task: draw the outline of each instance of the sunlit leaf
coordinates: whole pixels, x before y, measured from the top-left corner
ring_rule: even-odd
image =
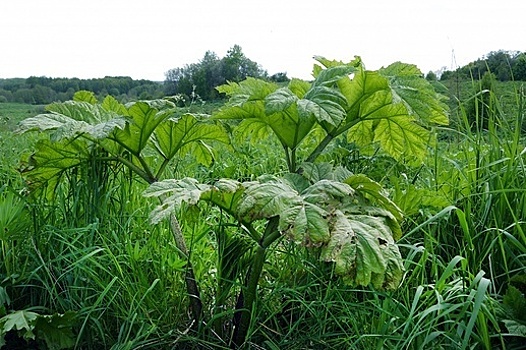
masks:
[[[426,154],[428,145],[433,144],[433,139],[428,130],[407,119],[405,116],[394,116],[389,118],[381,119],[378,124],[375,130],[375,136],[374,141],[379,143],[385,151],[396,159],[401,159],[405,156],[410,156],[419,159],[423,159]]]
[[[380,69],[379,73],[389,79],[389,84],[394,95],[394,102],[402,101],[411,114],[421,121],[429,124],[448,125],[448,106],[437,93],[429,81],[423,78],[422,72],[414,65],[397,62],[385,68]]]
[[[281,112],[288,108],[298,100],[298,98],[290,89],[286,88],[281,88],[270,94],[265,98],[265,110],[266,114],[271,114]]]
[[[82,102],[86,102],[93,105],[97,103],[98,102],[94,92],[90,91],[82,90],[78,90],[80,91],[75,92],[73,96],[73,101]]]
[[[169,118],[162,123],[158,125],[154,133],[153,141],[156,148],[161,155],[166,159],[172,159],[178,152],[187,153],[192,153],[198,161],[206,165],[210,165],[213,158],[213,152],[206,142],[211,142],[215,141],[225,143],[229,143],[229,138],[224,128],[219,124],[204,120],[200,120],[194,115],[190,114],[186,114],[179,118]]]
[[[236,127],[234,131],[235,140],[239,142],[248,141],[255,145],[264,140],[271,135],[272,129],[267,123],[262,120],[258,119],[245,119],[240,122]]]
[[[128,110],[131,121],[126,126],[125,130],[117,130],[111,137],[133,154],[138,156],[143,149],[144,149],[152,134],[158,125],[170,116],[171,112],[160,111],[152,107],[146,102],[135,102]]]
[[[339,91],[325,86],[315,86],[305,94],[304,98],[298,101],[298,110],[300,115],[306,116],[310,115],[314,116],[319,123],[325,122],[335,127],[336,127],[345,119],[346,113],[346,99]]]
[[[107,111],[98,105],[92,105],[85,102],[77,102],[70,101],[62,103],[55,103],[46,107],[51,113],[42,114],[25,119],[19,123],[17,132],[22,133],[34,130],[45,131],[51,131],[50,136],[53,141],[58,141],[62,139],[70,139],[82,134],[86,134],[95,139],[101,139],[105,138],[115,130],[124,128],[126,124],[125,118],[112,111]]]
[[[128,112],[127,108],[112,96],[111,95],[107,95],[104,99],[101,105],[104,110],[114,112],[118,114],[118,115],[127,116],[129,115]]]

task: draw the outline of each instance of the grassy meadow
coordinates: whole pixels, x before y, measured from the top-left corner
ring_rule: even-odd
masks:
[[[451,106],[450,125],[436,127],[437,142],[420,165],[396,160],[381,153],[365,153],[344,139],[333,144],[319,159],[343,166],[355,174],[364,174],[381,184],[405,215],[401,224],[403,235],[397,242],[403,258],[404,273],[400,284],[392,291],[348,285],[338,277],[332,264],[322,263],[311,250],[285,239],[269,248],[244,346],[253,349],[523,349],[526,338],[526,146],[524,92],[520,83],[499,83],[491,96],[491,108],[480,108],[477,82],[447,82],[443,88]],[[168,221],[153,226],[148,217],[158,203],[142,196],[148,185],[123,166],[96,161],[84,163],[45,191],[38,192],[25,176],[37,139],[48,137],[43,133],[14,134],[18,121],[43,112],[43,107],[0,102],[0,308],[0,330],[8,349],[64,349],[227,349],[231,347],[233,308],[242,285],[235,278],[221,285],[217,277],[225,272],[227,260],[244,261],[247,257],[237,223],[215,206],[200,203],[198,209],[176,209],[182,232],[188,243],[188,257],[200,287],[204,323],[195,325],[188,309],[189,298],[185,283],[189,264],[174,241]],[[279,142],[269,137],[263,141],[232,145],[214,144],[215,159],[206,167],[185,156],[166,166],[164,178],[179,179],[190,176],[205,184],[221,178],[252,180],[263,174],[284,174],[290,166],[282,157]],[[212,114],[220,107],[206,104],[181,109]]]

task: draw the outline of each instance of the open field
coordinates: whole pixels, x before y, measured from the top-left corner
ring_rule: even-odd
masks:
[[[516,85],[498,85],[494,95],[500,106],[484,117],[481,110],[466,112],[476,87],[470,81],[457,85],[453,81],[445,86],[460,99],[450,115],[451,124],[429,127],[438,141],[433,148],[424,143],[422,156],[415,160],[419,147],[398,158],[385,149],[369,149],[342,133],[317,155],[330,123],[298,127],[296,136],[290,138],[281,124],[270,132],[238,120],[241,106],[225,103],[188,108],[173,108],[158,101],[125,107],[112,100],[88,102],[93,106],[56,107],[55,112],[76,114],[93,123],[80,134],[51,126],[44,131],[13,134],[18,122],[43,112],[43,107],[0,102],[0,334],[11,347],[20,346],[89,349],[225,349],[235,347],[265,349],[521,349],[526,339],[526,182],[524,118],[524,92]],[[104,134],[92,121],[109,110],[127,115],[143,128],[119,131],[119,120],[103,120],[115,134]],[[296,113],[290,106],[299,101],[280,89],[281,95],[272,95],[274,104],[260,110],[254,103],[249,106],[251,113]],[[319,232],[333,232],[346,222],[365,244],[343,243],[329,250],[331,242]],[[270,94],[273,86],[254,83],[246,91]],[[191,280],[197,281],[201,309],[197,314]],[[400,256],[381,247],[394,237]],[[195,178],[195,182],[167,182],[153,189],[157,180]],[[7,318],[28,324],[17,332],[6,323]],[[171,124],[153,123],[163,113],[170,113]],[[312,86],[295,82],[290,91],[307,91]],[[228,86],[236,101],[242,100],[236,89]],[[216,119],[203,118],[200,113],[212,114]],[[478,127],[486,117],[488,128]],[[289,222],[277,222],[288,214]],[[305,218],[294,213],[302,208]],[[344,246],[354,250],[346,256]],[[382,232],[369,239],[369,232]],[[228,179],[220,188],[218,179]],[[305,132],[303,142],[297,135]]]

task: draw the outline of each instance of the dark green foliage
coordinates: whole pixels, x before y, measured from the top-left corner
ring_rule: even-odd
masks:
[[[506,51],[500,50],[489,52],[486,56],[457,69],[454,71],[446,71],[441,75],[441,80],[446,80],[454,78],[465,79],[473,79],[478,80],[482,78],[486,72],[493,73],[499,81],[508,81],[512,80],[519,81],[526,81],[526,53],[517,51]]]
[[[207,51],[201,61],[178,68],[172,69],[165,73],[166,78],[164,84],[167,95],[181,94],[194,99],[196,94],[204,100],[211,100],[219,98],[219,94],[215,88],[227,82],[239,82],[249,77],[262,78],[267,76],[267,73],[255,62],[246,57],[239,45],[234,45],[227,53],[225,57],[220,58],[213,52]]]
[[[88,90],[103,98],[108,94],[112,95],[125,102],[138,99],[155,99],[164,96],[163,87],[161,83],[147,80],[134,80],[129,77],[109,77],[89,79],[37,77],[32,76],[26,79],[0,79],[0,103],[3,98],[7,102],[15,102],[19,103],[43,105],[59,101],[66,101],[72,99],[75,92],[82,90]]]
[[[50,106],[47,113],[25,122],[26,127],[38,127],[56,139],[83,140],[88,149],[109,135],[121,148],[102,143],[112,155],[122,155],[128,166],[101,168],[94,162],[84,161],[83,152],[76,152],[83,165],[65,172],[51,199],[26,197],[16,181],[16,205],[32,215],[24,240],[3,240],[5,248],[0,254],[0,273],[12,276],[1,283],[9,295],[13,311],[39,306],[49,315],[75,309],[80,321],[75,330],[77,348],[213,349],[227,348],[245,316],[250,315],[246,333],[246,348],[293,349],[521,349],[524,342],[524,274],[526,247],[524,219],[526,215],[524,139],[519,132],[524,113],[523,94],[518,85],[494,80],[491,87],[499,105],[487,130],[470,127],[465,108],[479,82],[445,83],[452,89],[455,123],[446,127],[444,102],[436,93],[440,85],[426,79],[413,65],[396,64],[376,72],[355,72],[352,80],[345,77],[350,68],[321,58],[314,82],[291,81],[285,86],[254,78],[221,87],[232,99],[214,113],[232,135],[233,145],[215,144],[213,149],[199,145],[185,148],[161,171],[156,171],[181,143],[215,137],[211,126],[219,123],[199,115],[201,106],[193,105],[195,115],[164,101],[145,101],[124,106],[109,98],[100,105],[87,94],[79,94],[76,101]],[[420,156],[417,168],[398,154],[381,134],[375,136],[381,113],[374,114],[374,107],[393,112],[389,98],[393,96],[412,121],[397,131],[412,131],[411,123],[421,126],[429,137],[438,131],[437,143],[424,143],[426,150],[408,149]],[[161,202],[140,197],[147,186],[128,169],[142,170],[143,179],[150,179],[147,168],[169,180],[155,184],[148,191],[168,185],[180,188],[152,215],[177,213],[188,248],[188,256],[180,255],[166,223],[151,226],[147,215]],[[194,270],[203,306],[199,327],[188,312],[189,294],[184,284],[189,268]],[[401,235],[397,243],[405,273],[391,276],[387,261],[394,251],[377,253]],[[303,162],[327,134],[336,136],[308,163]],[[349,137],[343,129],[351,121],[367,124]],[[383,284],[378,274],[395,290],[381,291],[374,288]],[[355,242],[341,233],[354,225]],[[107,165],[116,160],[106,154],[95,153]],[[185,151],[198,151],[202,165]],[[392,230],[393,237],[385,240],[386,226]],[[475,109],[474,120],[479,120],[481,107]],[[404,220],[399,217],[397,206],[405,212]],[[351,87],[363,86],[361,96]],[[358,140],[372,140],[381,148]],[[389,139],[398,140],[394,128]],[[12,130],[11,118],[4,123]],[[415,103],[425,97],[426,105]],[[355,286],[344,283],[354,279]]]

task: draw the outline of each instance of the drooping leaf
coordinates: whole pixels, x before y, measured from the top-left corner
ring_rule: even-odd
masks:
[[[305,201],[301,205],[297,205],[289,208],[285,211],[281,213],[280,220],[280,229],[285,233],[295,242],[303,245],[307,247],[319,247],[326,243],[330,240],[331,234],[328,221],[328,212],[316,204]]]
[[[308,188],[301,193],[305,201],[325,207],[338,207],[347,203],[354,198],[355,191],[352,187],[345,183],[337,181],[323,179],[308,187]]]
[[[146,197],[158,197],[162,198],[162,204],[156,207],[150,214],[150,221],[155,224],[166,218],[182,205],[182,203],[186,203],[193,205],[199,201],[202,193],[209,189],[210,185],[200,184],[195,179],[189,178],[185,178],[180,180],[170,179],[165,180],[151,184],[143,194]]]
[[[245,188],[243,184],[235,180],[227,179],[220,179],[206,191],[202,193],[201,199],[212,203],[224,210],[232,215],[236,216],[238,204],[245,190]]]
[[[376,205],[387,210],[399,221],[403,220],[402,212],[398,207],[389,197],[387,192],[383,189],[381,185],[363,174],[356,174],[347,178],[344,182],[350,186],[356,191]]]
[[[278,178],[271,176],[258,178],[259,181],[244,183],[245,190],[243,196],[240,201],[237,208],[237,215],[245,221],[250,222],[260,219],[267,218],[267,219],[278,216],[291,207],[301,204],[301,199],[296,191],[286,182]]]
[[[364,216],[347,216],[337,209],[334,214],[331,226],[331,238],[328,244],[322,247],[321,260],[335,263],[335,272],[350,284],[366,286],[371,283],[377,288],[396,287],[400,282],[402,275],[401,265],[393,265],[391,261],[400,262],[401,256],[392,239],[389,227],[379,218]]]
[[[223,209],[246,227],[258,220],[279,218],[278,225],[279,232],[299,243],[311,248],[319,249],[322,260],[336,264],[335,271],[349,283],[355,285],[364,285],[371,284],[378,288],[386,288],[393,289],[397,287],[403,272],[403,266],[399,250],[393,239],[401,234],[397,217],[387,209],[397,208],[381,193],[373,193],[382,189],[371,180],[367,181],[359,177],[352,179],[357,189],[353,189],[349,184],[329,179],[322,179],[311,185],[299,173],[282,178],[268,175],[260,177],[255,181],[241,183],[233,180],[221,180],[213,185],[198,184],[194,179],[168,180],[150,186],[144,195],[164,198],[163,203],[152,212],[152,220],[157,221],[167,216],[183,202],[193,205],[200,201],[211,202]],[[257,240],[254,235],[250,234],[253,240]]]

